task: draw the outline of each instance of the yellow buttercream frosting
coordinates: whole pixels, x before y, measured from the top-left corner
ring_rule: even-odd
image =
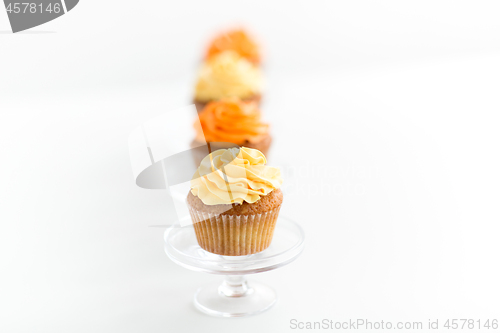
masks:
[[[260,94],[262,89],[262,77],[261,70],[249,61],[234,51],[225,51],[209,58],[202,66],[200,70],[195,90],[195,99],[199,101],[205,101],[216,100],[228,97],[237,97],[244,99]]]
[[[240,205],[244,201],[251,203],[258,201],[261,197],[280,187],[283,181],[279,168],[266,166],[267,161],[263,153],[258,150],[243,147],[241,148],[234,148],[217,150],[206,156],[195,173],[191,181],[191,193],[201,199],[204,204],[211,205],[239,203]]]

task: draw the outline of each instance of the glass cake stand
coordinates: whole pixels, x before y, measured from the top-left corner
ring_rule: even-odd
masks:
[[[248,283],[245,275],[253,274],[272,270],[283,266],[295,260],[302,252],[305,238],[303,230],[298,224],[285,217],[279,216],[276,225],[273,239],[269,248],[259,253],[243,256],[224,256],[210,253],[204,250],[198,245],[192,225],[182,227],[175,225],[166,230],[164,235],[165,245],[165,252],[172,261],[188,269],[215,274],[224,275],[224,279],[221,284],[210,284],[202,287],[194,294],[194,303],[197,309],[209,315],[224,317],[241,317],[261,313],[271,308],[277,301],[277,294],[272,288],[256,282]]]

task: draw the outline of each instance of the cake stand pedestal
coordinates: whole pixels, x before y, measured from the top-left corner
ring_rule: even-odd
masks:
[[[164,236],[165,244],[165,252],[172,261],[188,269],[215,274],[224,275],[224,280],[218,284],[210,284],[202,287],[194,294],[194,303],[197,309],[209,315],[224,317],[241,317],[261,313],[271,308],[277,301],[277,294],[271,287],[255,282],[247,282],[246,275],[269,271],[281,267],[295,260],[303,250],[304,244],[304,232],[298,224],[287,218],[279,216],[274,233],[273,239],[269,248],[259,253],[243,256],[225,256],[213,254],[204,250],[198,245],[192,225],[183,227],[176,225],[167,229]]]

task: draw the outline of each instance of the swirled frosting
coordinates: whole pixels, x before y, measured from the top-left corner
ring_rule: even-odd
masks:
[[[262,89],[262,75],[260,69],[234,51],[228,50],[215,55],[207,60],[201,67],[195,89],[195,99],[199,101],[205,101],[216,100],[228,97],[237,97],[244,99],[260,94]]]
[[[207,51],[206,55],[206,59],[227,50],[232,50],[236,52],[243,57],[256,64],[260,63],[260,53],[258,45],[254,42],[244,30],[238,29],[240,30],[234,30],[221,34],[212,40]]]
[[[201,199],[204,204],[211,205],[238,203],[240,204],[244,201],[251,203],[258,201],[261,197],[280,187],[283,182],[279,168],[271,167],[265,165],[267,162],[265,157],[259,150],[242,147],[216,150],[204,158],[194,175],[191,181],[191,193]]]
[[[261,121],[261,114],[256,102],[244,102],[236,98],[232,98],[208,103],[207,105],[199,115],[199,121],[195,122],[195,126],[198,141],[202,142],[206,141],[211,142],[230,142],[240,145],[246,142],[257,142],[269,133],[269,125]]]

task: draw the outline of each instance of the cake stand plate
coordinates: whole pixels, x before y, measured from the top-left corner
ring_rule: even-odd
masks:
[[[298,224],[283,216],[279,216],[274,233],[273,239],[269,248],[259,253],[243,256],[225,256],[213,254],[204,250],[198,245],[192,225],[183,227],[175,225],[166,230],[164,237],[165,243],[165,252],[172,261],[188,269],[226,276],[221,284],[210,284],[199,289],[195,294],[194,303],[199,310],[210,315],[225,317],[239,317],[257,314],[268,310],[276,303],[277,295],[273,289],[265,285],[254,282],[248,283],[245,275],[269,271],[283,266],[295,260],[303,250],[305,237],[302,229]]]

